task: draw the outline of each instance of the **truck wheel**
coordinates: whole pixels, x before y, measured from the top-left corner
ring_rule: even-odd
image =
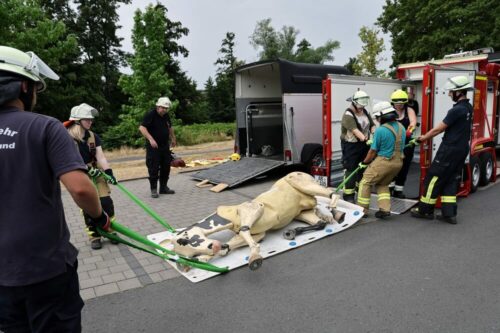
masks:
[[[470,164],[471,176],[471,193],[473,193],[477,191],[481,177],[481,171],[479,158],[476,156],[471,156],[469,164]]]
[[[322,149],[319,149],[314,152],[312,157],[311,160],[307,161],[306,165],[307,173],[311,174],[313,165],[314,166],[318,166],[321,165],[323,158],[323,153]]]
[[[481,169],[480,178],[479,184],[482,186],[488,185],[490,181],[493,174],[493,169],[494,165],[493,161],[492,156],[489,152],[486,152],[480,155],[480,165]]]

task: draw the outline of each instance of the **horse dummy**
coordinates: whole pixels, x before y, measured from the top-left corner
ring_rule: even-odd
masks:
[[[315,182],[314,178],[308,174],[301,172],[293,172],[278,180],[268,191],[261,194],[251,201],[231,206],[219,206],[214,214],[199,222],[176,233],[173,238],[164,242],[171,242],[176,253],[205,262],[217,256],[225,256],[232,250],[245,246],[250,246],[249,267],[253,270],[258,269],[262,264],[263,259],[259,252],[259,242],[263,239],[267,231],[280,229],[285,227],[295,219],[309,224],[309,226],[288,230],[283,234],[286,239],[292,239],[297,235],[310,230],[321,230],[329,223],[342,223],[345,213],[335,210],[338,198],[333,190],[324,187]],[[209,235],[223,230],[230,230],[236,234],[225,244],[218,240],[208,238]],[[328,198],[328,215],[316,208],[317,202],[316,196]],[[181,267],[184,271],[188,268]]]

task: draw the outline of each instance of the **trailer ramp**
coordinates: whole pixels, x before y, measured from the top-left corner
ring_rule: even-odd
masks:
[[[267,172],[284,165],[285,161],[279,161],[260,158],[245,157],[238,161],[229,161],[198,172],[192,175],[191,177],[197,180],[202,180],[200,181],[208,180],[208,182],[215,184],[227,184],[227,187],[233,187]]]

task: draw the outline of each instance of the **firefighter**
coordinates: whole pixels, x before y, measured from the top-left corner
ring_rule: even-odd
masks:
[[[81,156],[89,171],[89,176],[93,176],[94,181],[99,195],[102,208],[108,215],[113,222],[114,218],[114,203],[110,196],[111,191],[106,180],[98,174],[102,171],[111,178],[110,183],[115,184],[117,183],[116,179],[102,150],[100,137],[90,129],[94,120],[98,113],[96,109],[85,103],[83,103],[72,108],[69,120],[64,124],[79,150]],[[93,250],[97,250],[102,248],[101,236],[87,214],[83,213],[86,226],[86,231],[89,237],[90,245]]]
[[[434,219],[434,207],[439,196],[441,196],[441,208],[442,214],[436,216],[440,220],[452,224],[456,224],[457,207],[456,196],[463,166],[470,149],[469,144],[471,133],[471,122],[473,109],[467,98],[467,91],[475,90],[467,76],[456,76],[449,79],[445,85],[445,90],[449,90],[448,94],[455,103],[446,116],[439,124],[416,140],[420,142],[428,140],[445,131],[442,141],[424,180],[424,190],[417,207],[411,210],[412,217]]]
[[[409,102],[408,94],[402,90],[396,90],[391,95],[391,103],[395,109],[398,116],[397,121],[403,125],[406,131],[406,142],[409,142],[412,138],[412,134],[416,127],[417,123],[417,119],[416,112],[413,108],[408,106],[408,100]],[[404,148],[404,159],[402,168],[394,180],[393,197],[405,199],[406,198],[404,194],[404,187],[407,177],[414,155],[415,145],[410,145]]]
[[[375,185],[378,195],[378,202],[379,210],[375,213],[375,217],[380,218],[385,218],[390,216],[390,196],[389,185],[400,170],[403,164],[403,150],[405,143],[405,129],[397,120],[398,115],[393,106],[388,101],[383,101],[374,105],[374,114],[380,114],[380,125],[376,130],[374,134],[373,142],[367,155],[358,166],[366,170],[360,183],[357,203],[364,208],[365,218],[369,208],[371,193],[371,188]]]
[[[366,155],[369,149],[367,143],[375,129],[375,125],[371,117],[365,108],[369,103],[370,98],[366,92],[358,90],[347,100],[352,102],[343,114],[341,125],[341,138],[342,160],[344,171],[344,177],[348,176],[355,170]],[[350,179],[345,185],[343,195],[343,199],[354,204],[355,191],[358,183],[362,176],[362,172],[358,172],[358,174]]]

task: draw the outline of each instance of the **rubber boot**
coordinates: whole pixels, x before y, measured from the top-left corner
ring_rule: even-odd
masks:
[[[102,247],[101,238],[94,238],[90,240],[90,244],[92,249],[95,250],[101,249]]]

